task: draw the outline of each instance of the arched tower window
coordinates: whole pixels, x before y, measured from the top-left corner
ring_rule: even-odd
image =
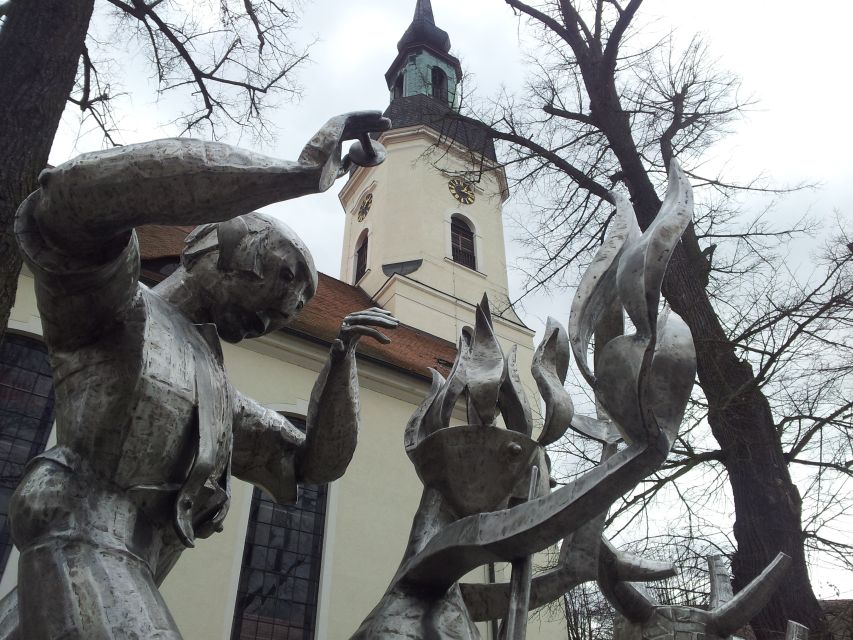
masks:
[[[453,216],[451,220],[451,235],[452,257],[454,261],[472,269],[476,269],[476,261],[474,239],[474,232],[466,221],[457,216]]]
[[[355,273],[354,284],[358,282],[365,274],[367,270],[368,235],[367,231],[365,230],[362,235],[357,246],[355,257]]]
[[[326,486],[301,485],[300,498],[295,505],[281,506],[276,504],[268,494],[256,488],[253,495],[231,636],[232,640],[260,640],[297,638],[301,640],[312,640],[315,636],[327,494]],[[303,419],[289,418],[301,431],[306,427]]]
[[[433,97],[446,103],[448,102],[448,78],[444,71],[438,67],[432,67],[431,74],[431,83],[432,97]]]
[[[395,99],[403,97],[404,87],[404,74],[401,72],[397,77],[393,87],[392,94],[392,99]]]
[[[10,537],[8,511],[11,496],[22,476],[26,463],[44,450],[54,419],[54,394],[51,369],[46,347],[40,341],[22,336],[7,333],[0,343],[0,575],[5,568],[12,546]]]

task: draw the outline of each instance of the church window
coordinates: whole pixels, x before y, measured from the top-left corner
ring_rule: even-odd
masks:
[[[431,71],[431,79],[432,97],[433,97],[444,102],[448,102],[448,80],[447,76],[443,70],[437,67],[433,67]]]
[[[404,74],[401,72],[398,76],[393,87],[393,91],[392,98],[395,99],[403,97],[404,85]]]
[[[472,269],[476,269],[476,260],[474,244],[474,234],[471,228],[465,221],[455,215],[451,221],[451,235],[452,257],[454,261]]]
[[[355,264],[355,276],[354,283],[357,283],[365,274],[367,270],[368,234],[365,232],[362,237],[360,242],[356,249]]]
[[[12,546],[9,528],[9,505],[11,496],[21,479],[26,463],[44,450],[54,419],[54,394],[51,370],[46,348],[41,342],[23,336],[7,333],[0,343],[0,575],[5,568]]]
[[[326,486],[301,485],[299,498],[295,505],[283,506],[277,505],[268,494],[255,487],[253,495],[231,636],[232,640],[312,640],[315,636],[327,493]],[[304,431],[305,423],[302,419],[289,418],[292,423]]]

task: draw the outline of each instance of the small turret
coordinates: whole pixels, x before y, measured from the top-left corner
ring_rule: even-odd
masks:
[[[461,65],[458,59],[449,53],[451,46],[449,35],[436,25],[430,0],[418,0],[412,22],[397,45],[398,54],[385,76],[392,100],[418,95],[424,95],[434,98],[446,107],[458,106],[458,93],[457,88],[462,77]]]

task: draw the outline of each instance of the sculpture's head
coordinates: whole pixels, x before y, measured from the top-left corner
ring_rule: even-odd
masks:
[[[200,299],[207,319],[215,324],[222,339],[231,342],[262,335],[285,326],[313,296],[317,289],[318,277],[310,252],[293,230],[279,220],[254,212],[221,223],[198,226],[187,238],[181,261],[186,271],[186,283]]]

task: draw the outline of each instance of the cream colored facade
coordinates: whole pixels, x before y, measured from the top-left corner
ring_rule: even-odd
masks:
[[[473,326],[475,305],[487,294],[492,308],[495,331],[505,353],[516,347],[518,368],[530,397],[536,397],[531,372],[534,332],[524,325],[510,305],[509,298],[502,205],[507,195],[506,179],[502,168],[496,166],[481,173],[479,181],[473,185],[476,200],[468,206],[454,199],[448,188],[448,181],[471,167],[471,151],[454,144],[445,144],[429,126],[416,126],[385,132],[380,138],[390,160],[374,168],[357,168],[339,195],[346,217],[340,279],[360,287],[403,322],[455,343],[465,326]],[[451,219],[460,216],[474,230],[476,270],[453,261],[451,242]],[[418,260],[422,262],[417,270],[407,275],[386,275],[382,266]],[[355,282],[356,251],[366,236],[368,241],[367,271]],[[372,195],[372,205],[366,217],[359,221],[359,208],[368,195]]]

